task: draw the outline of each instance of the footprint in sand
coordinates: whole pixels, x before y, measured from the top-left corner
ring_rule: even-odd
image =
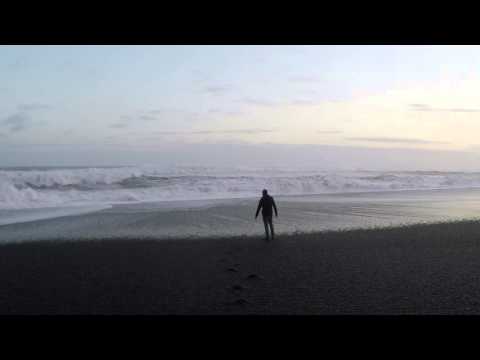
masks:
[[[262,279],[259,275],[255,274],[251,274],[247,276],[246,279],[249,280],[258,280]]]
[[[246,300],[242,298],[241,298],[239,299],[238,299],[232,302],[228,302],[227,305],[246,305],[250,303]]]
[[[244,305],[248,304],[248,301],[242,298],[240,299],[235,300],[235,302],[234,303],[238,305]]]
[[[234,285],[232,288],[232,290],[237,291],[241,291],[245,288],[240,285]]]
[[[227,271],[230,272],[238,272],[238,269],[234,268],[228,268]]]

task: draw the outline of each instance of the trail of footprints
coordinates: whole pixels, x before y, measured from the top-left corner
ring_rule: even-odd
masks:
[[[245,290],[248,290],[248,286],[237,283],[227,289],[237,298],[233,301],[226,304],[229,305],[238,305],[242,306],[244,305],[248,305],[250,302],[243,297],[242,296]],[[250,283],[254,281],[262,280],[262,278],[259,274],[251,273],[241,279]],[[226,268],[226,271],[232,275],[236,274],[240,274],[240,269],[239,271],[240,264],[236,263],[233,266]],[[222,259],[222,262],[226,262],[226,259]],[[233,255],[230,252],[229,255]]]

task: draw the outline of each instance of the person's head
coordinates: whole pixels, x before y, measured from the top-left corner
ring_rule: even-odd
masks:
[[[262,190],[262,195],[265,196],[268,194],[267,190],[265,189]]]

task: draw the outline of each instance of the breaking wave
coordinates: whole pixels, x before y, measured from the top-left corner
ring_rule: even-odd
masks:
[[[0,168],[0,209],[19,209],[70,206],[77,206],[170,200],[189,200],[235,198],[258,196],[260,189],[267,188],[273,195],[295,195],[352,192],[466,188],[480,187],[480,173],[452,172],[373,172],[366,171],[335,172],[289,169],[251,169],[243,168],[225,169],[202,167],[177,167],[168,169],[151,167],[115,167],[108,168],[93,167],[89,168]]]

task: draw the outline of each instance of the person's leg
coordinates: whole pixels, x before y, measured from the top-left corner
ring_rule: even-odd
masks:
[[[267,217],[263,217],[263,219],[265,230],[265,239],[267,240],[269,239],[268,224],[268,219]]]
[[[272,241],[274,237],[274,232],[273,217],[269,217],[269,220],[270,230]]]

